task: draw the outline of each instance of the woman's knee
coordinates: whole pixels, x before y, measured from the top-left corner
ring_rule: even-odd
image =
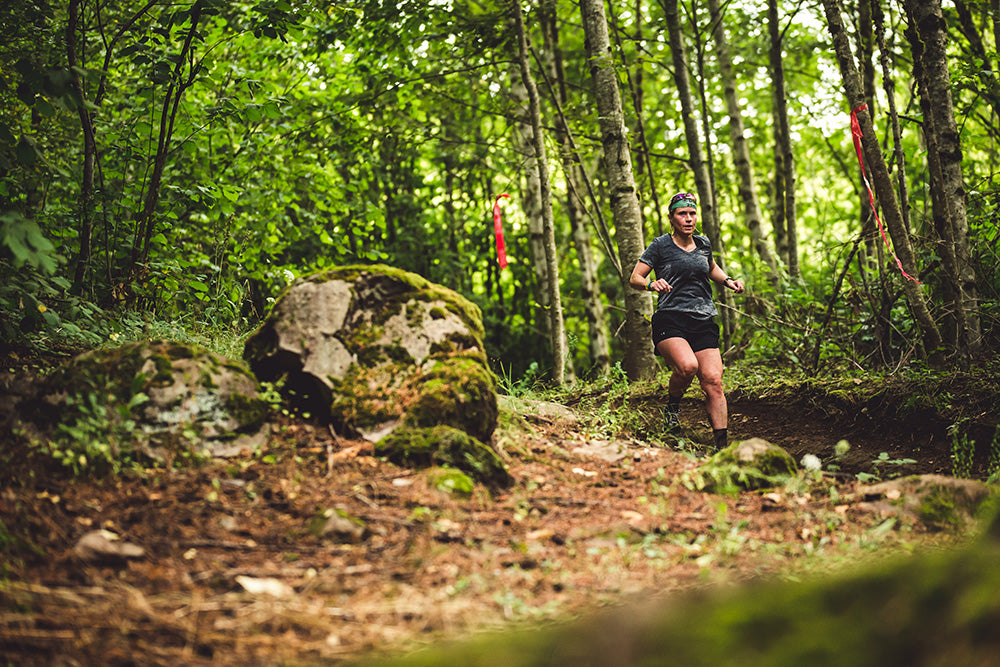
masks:
[[[688,381],[693,380],[698,373],[699,367],[696,361],[693,363],[678,362],[673,365],[673,370],[675,374]]]
[[[723,394],[724,392],[722,380],[722,374],[710,373],[712,374],[703,374],[699,376],[699,382],[706,393],[713,394]]]

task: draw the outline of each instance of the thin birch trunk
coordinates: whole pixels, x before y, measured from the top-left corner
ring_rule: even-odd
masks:
[[[559,283],[558,260],[555,238],[551,190],[544,139],[542,132],[539,95],[529,67],[529,51],[523,18],[519,0],[513,0],[512,5],[517,35],[521,77],[528,95],[530,117],[541,199],[541,208],[543,227],[543,240],[547,272],[546,288],[548,299],[549,340],[553,357],[552,381],[556,386],[564,384],[567,353]]]
[[[742,114],[737,95],[729,46],[725,37],[719,0],[709,0],[708,4],[713,25],[713,35],[730,123],[734,167],[740,179],[739,191],[752,243],[766,270],[772,284],[777,284],[779,277],[778,264],[765,239],[762,229],[762,215],[748,145],[745,138],[745,132]]]
[[[603,0],[581,0],[580,6],[584,27],[587,57],[592,79],[604,154],[604,162],[610,190],[610,200],[622,269],[621,278],[625,304],[624,348],[623,369],[630,380],[655,377],[657,366],[650,338],[650,319],[652,312],[652,302],[649,295],[629,288],[630,267],[635,264],[645,247],[638,199],[625,127],[620,94],[612,57]]]
[[[978,355],[982,346],[975,270],[972,265],[968,239],[969,232],[962,166],[962,151],[960,137],[955,120],[946,50],[947,36],[940,0],[906,0],[906,9],[912,23],[908,32],[915,61],[919,61],[922,74],[920,92],[925,124],[932,186],[931,190],[935,221],[943,261],[955,294],[953,309],[957,324],[958,352],[966,358]]]
[[[839,0],[823,0],[827,21],[841,73],[848,102],[856,112],[862,136],[861,141],[866,162],[871,170],[876,193],[882,205],[883,214],[903,269],[912,276],[917,275],[915,256],[909,235],[903,224],[902,215],[889,174],[876,137],[870,113],[865,106],[865,97],[860,76],[851,53],[848,37],[843,26]],[[941,353],[942,338],[918,284],[914,280],[902,279],[902,286],[910,309],[921,330],[925,355],[931,365],[937,366],[944,365]]]
[[[699,211],[703,232],[710,238],[717,263],[725,267],[725,250],[707,164],[702,150],[691,91],[686,50],[679,18],[677,0],[665,0],[662,4],[667,25],[675,82],[677,88],[689,156],[689,164],[692,170],[699,199]],[[723,307],[720,312],[723,325],[723,348],[729,348],[732,331],[732,315],[729,307],[729,294],[723,289],[718,298]]]
[[[549,336],[549,326],[547,317],[549,301],[546,286],[548,282],[548,271],[545,254],[544,237],[540,182],[530,117],[528,94],[519,74],[512,73],[510,91],[516,105],[523,113],[518,114],[517,121],[514,125],[514,134],[518,151],[523,158],[522,167],[524,179],[521,201],[521,208],[525,215],[528,228],[528,246],[532,269],[535,279],[533,292],[535,300],[544,316],[538,324]]]
[[[909,196],[907,184],[905,153],[902,146],[902,135],[897,108],[895,103],[896,93],[895,82],[889,57],[889,49],[885,39],[885,18],[879,0],[871,0],[873,7],[873,14],[876,32],[876,38],[879,48],[879,57],[883,78],[883,86],[888,104],[889,116],[892,127],[893,145],[893,161],[897,170],[897,186],[905,227],[911,230]]]
[[[580,295],[586,315],[591,366],[589,373],[599,377],[605,375],[610,368],[610,349],[607,320],[602,300],[596,262],[589,230],[583,219],[583,212],[586,207],[580,196],[580,185],[586,177],[575,158],[575,151],[571,137],[565,124],[561,123],[556,136],[560,144],[564,176],[567,182],[566,213],[571,228],[580,271]],[[542,6],[544,18],[544,32],[547,49],[552,55],[546,60],[549,67],[552,96],[563,120],[561,110],[568,103],[568,95],[557,26],[554,0],[545,0]]]
[[[615,44],[619,57],[621,67],[624,72],[635,117],[636,137],[640,150],[637,150],[636,173],[641,176],[645,170],[649,193],[656,219],[656,225],[659,235],[664,234],[664,225],[656,179],[651,160],[651,151],[648,144],[645,127],[643,107],[642,70],[642,60],[636,66],[636,75],[634,80],[625,57],[624,49],[619,36],[619,31],[615,29]],[[615,10],[612,0],[608,0],[610,11],[610,20],[612,27],[616,28]],[[637,32],[641,32],[641,14],[637,13],[633,18]],[[639,214],[645,214],[641,206]]]
[[[75,263],[74,278],[72,288],[73,294],[83,294],[92,258],[93,206],[95,190],[96,139],[93,118],[86,104],[86,96],[80,76],[77,49],[77,31],[80,27],[79,16],[80,0],[70,0],[66,33],[66,45],[68,69],[71,77],[71,84],[80,101],[77,110],[84,138],[84,145],[81,188],[79,204],[79,247]]]
[[[796,177],[794,153],[792,146],[785,87],[785,72],[782,54],[783,34],[779,25],[777,0],[768,0],[768,21],[770,40],[769,61],[773,86],[776,169],[775,218],[778,222],[776,229],[780,227],[781,239],[777,239],[779,256],[786,265],[790,276],[799,277],[796,195]]]

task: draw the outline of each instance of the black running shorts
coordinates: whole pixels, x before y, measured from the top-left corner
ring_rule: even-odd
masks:
[[[687,314],[673,311],[656,311],[652,317],[652,340],[655,348],[659,342],[668,338],[680,337],[687,340],[694,352],[706,349],[719,347],[719,327],[714,318],[700,319]]]

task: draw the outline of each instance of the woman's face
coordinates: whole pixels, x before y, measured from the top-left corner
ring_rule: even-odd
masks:
[[[693,207],[683,207],[674,210],[670,216],[671,224],[676,232],[685,235],[689,235],[694,233],[697,222],[697,210]]]

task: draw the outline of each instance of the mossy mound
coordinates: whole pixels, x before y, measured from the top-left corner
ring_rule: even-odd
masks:
[[[939,475],[915,475],[860,487],[857,492],[864,500],[862,507],[886,515],[899,516],[919,521],[931,529],[957,531],[963,530],[978,519],[984,507],[992,507],[1000,496],[1000,490],[996,486],[973,480],[961,479]]]
[[[417,467],[448,466],[465,472],[478,481],[487,485],[497,487],[509,486],[512,480],[502,461],[494,451],[464,431],[444,424],[428,428],[405,427],[397,429],[375,445],[375,453],[398,465]]]
[[[458,497],[465,498],[471,497],[475,489],[475,482],[469,475],[458,469],[447,467],[434,467],[425,471],[429,486],[438,490]]]
[[[243,364],[228,360],[196,345],[163,340],[128,344],[117,348],[88,351],[53,371],[22,404],[24,419],[31,424],[27,434],[36,451],[46,453],[77,472],[99,473],[116,470],[126,461],[177,461],[189,456],[229,456],[260,445],[264,438],[264,421],[271,408],[259,395],[257,381]]]
[[[797,473],[797,466],[793,458],[781,448],[759,438],[752,438],[741,442],[734,443],[716,453],[702,465],[694,470],[685,473],[683,481],[690,489],[714,493],[737,493],[742,490],[752,490],[777,486],[782,484]]]

